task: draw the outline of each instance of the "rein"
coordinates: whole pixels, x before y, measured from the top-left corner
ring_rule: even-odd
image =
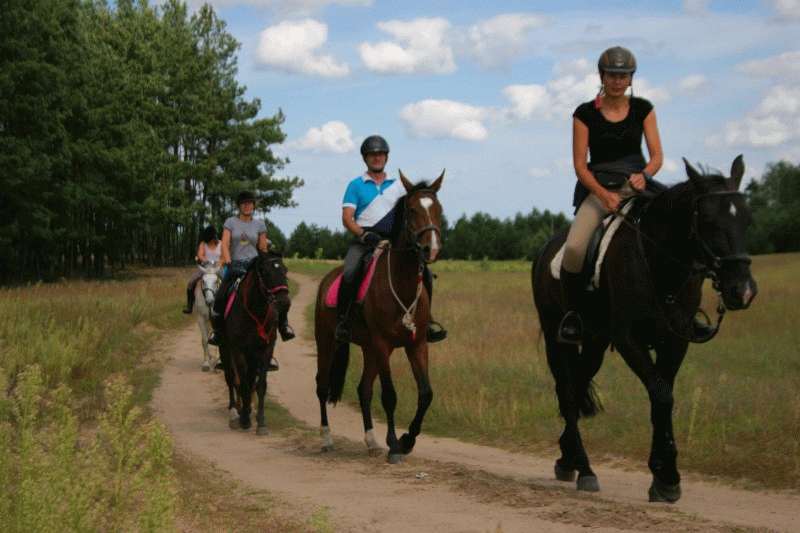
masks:
[[[253,286],[252,278],[248,276],[250,282],[243,292],[242,297],[243,307],[252,320],[255,322],[258,335],[264,342],[268,344],[274,341],[276,337],[276,331],[273,327],[268,333],[267,326],[274,317],[274,306],[272,305],[275,299],[274,294],[280,290],[288,289],[286,286],[278,286],[271,289],[266,287],[257,266],[256,265],[255,271],[258,282],[258,289],[260,294],[264,297],[267,307],[263,319],[261,319],[252,311],[248,302],[249,289]]]
[[[658,295],[653,276],[653,272],[644,247],[643,237],[647,239],[653,246],[668,259],[688,272],[688,276],[676,290],[669,292],[664,296],[663,305],[659,305],[659,309],[664,318],[670,332],[683,340],[694,343],[704,343],[709,341],[717,335],[727,309],[722,298],[718,271],[726,262],[745,262],[750,265],[751,259],[745,254],[733,254],[725,256],[717,256],[700,234],[698,224],[699,202],[708,197],[731,196],[743,196],[743,193],[736,191],[717,191],[699,195],[693,199],[692,210],[692,219],[689,237],[698,247],[702,258],[699,262],[697,257],[693,256],[693,264],[689,265],[668,252],[660,243],[642,231],[639,223],[646,212],[647,206],[640,217],[632,221],[625,215],[616,215],[636,234],[638,249],[645,265],[654,293]],[[712,281],[712,287],[717,294],[718,300],[716,309],[717,317],[716,322],[710,333],[704,336],[687,335],[677,331],[673,328],[669,315],[664,306],[672,307],[678,304],[675,294],[680,292],[693,277],[698,275]],[[699,310],[710,324],[710,317],[701,309]]]

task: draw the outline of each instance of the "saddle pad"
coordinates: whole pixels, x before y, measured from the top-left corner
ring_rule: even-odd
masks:
[[[357,296],[356,303],[362,303],[366,295],[374,275],[378,259],[382,253],[383,247],[378,245],[375,250],[367,268],[367,271],[361,282]],[[324,300],[325,306],[329,308],[337,308],[339,288],[342,280],[342,274],[340,273],[329,287]]]
[[[601,267],[608,247],[612,239],[622,222],[622,216],[609,215],[601,222],[606,229],[600,241],[597,257],[592,274],[591,283],[591,288],[599,288]],[[560,273],[564,250],[565,245],[562,245],[559,250],[550,263],[551,274],[554,279],[560,279]],[[633,201],[627,201],[620,212],[622,215],[626,215],[631,209],[634,203]]]

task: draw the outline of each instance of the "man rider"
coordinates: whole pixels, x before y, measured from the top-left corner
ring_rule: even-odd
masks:
[[[360,151],[367,168],[364,174],[355,178],[349,183],[344,196],[342,207],[342,221],[345,228],[357,238],[350,244],[344,260],[344,269],[338,296],[337,310],[336,341],[342,343],[349,342],[351,333],[349,319],[351,308],[355,299],[361,277],[363,261],[366,254],[391,233],[393,222],[393,209],[397,202],[406,192],[401,182],[387,177],[384,169],[388,160],[389,146],[385,139],[377,134],[366,138],[361,145]],[[440,324],[431,320],[428,326],[427,335],[428,342],[438,342],[446,338],[447,332]],[[423,280],[430,299],[432,297],[432,276],[426,265]]]

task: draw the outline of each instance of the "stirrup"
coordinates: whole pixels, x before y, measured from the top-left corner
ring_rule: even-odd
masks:
[[[427,331],[427,343],[434,343],[442,341],[446,339],[448,333],[446,329],[438,322],[431,319],[428,324]]]
[[[558,333],[558,341],[562,343],[571,344],[581,344],[583,336],[583,324],[580,315],[575,311],[569,311],[564,316],[559,324]]]
[[[193,310],[193,308],[191,308],[187,306],[188,307],[186,307],[182,309],[182,313],[187,314],[192,314]]]
[[[219,347],[220,346],[220,342],[219,335],[214,330],[209,337],[208,340],[208,344]]]
[[[273,355],[268,364],[267,368],[267,372],[271,372],[280,370],[279,369],[279,365],[277,360],[274,355]]]

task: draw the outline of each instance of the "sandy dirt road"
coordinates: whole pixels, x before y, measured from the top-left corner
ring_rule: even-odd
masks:
[[[202,352],[196,324],[179,332],[164,346],[166,361],[160,385],[154,396],[154,410],[169,428],[179,449],[210,461],[248,485],[278,494],[307,511],[325,506],[337,531],[508,532],[584,530],[588,526],[602,531],[639,530],[773,530],[786,531],[799,530],[800,496],[746,491],[712,484],[687,474],[682,485],[683,497],[677,505],[646,503],[650,473],[624,471],[600,464],[595,467],[603,491],[599,494],[578,494],[573,484],[554,481],[552,471],[554,457],[538,457],[421,434],[413,453],[400,465],[388,465],[384,456],[370,457],[365,449],[360,413],[344,404],[328,410],[337,449],[326,454],[320,451],[321,439],[313,432],[298,430],[258,437],[253,430],[247,432],[230,430],[227,423],[227,393],[221,373],[201,373]],[[294,341],[276,347],[282,370],[269,376],[269,394],[289,410],[292,416],[314,428],[319,424],[318,405],[314,392],[315,352],[313,343],[303,339],[303,311],[316,295],[316,284],[310,277],[292,274],[300,289],[293,301],[291,321],[299,335]],[[376,435],[382,443],[386,426],[376,423]]]

